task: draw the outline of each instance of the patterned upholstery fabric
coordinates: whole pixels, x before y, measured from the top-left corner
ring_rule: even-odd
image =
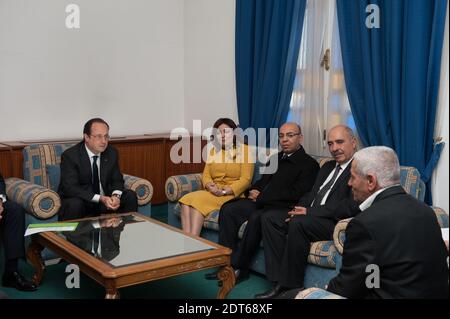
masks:
[[[345,240],[345,231],[349,222],[350,222],[352,218],[348,218],[346,219],[340,220],[336,225],[333,234],[333,241],[336,248],[338,252],[342,255],[343,251],[343,248]]]
[[[24,207],[29,213],[40,219],[46,219],[50,218],[56,214],[61,206],[61,202],[58,194],[51,190],[42,186],[28,182],[18,178],[8,178],[6,181],[6,189],[8,198]]]
[[[165,188],[166,196],[169,201],[174,202],[178,200],[183,196],[188,193],[199,190],[203,188],[202,181],[202,174],[190,174],[184,175],[172,176],[168,178],[165,184]]]
[[[136,192],[138,201],[138,205],[142,206],[147,204],[150,202],[153,195],[153,186],[148,180],[137,177],[130,175],[123,174],[125,188],[132,190]]]
[[[449,215],[442,209],[438,207],[432,207],[435,213],[438,220],[438,222],[441,228],[448,228],[449,226]]]
[[[314,287],[315,288],[310,288],[300,291],[295,298],[296,299],[347,299],[343,297],[335,294],[334,294],[323,289]]]
[[[418,199],[422,201],[424,200],[425,192],[425,186],[424,182],[420,178],[420,173],[416,168],[407,166],[401,166],[401,170],[400,174],[401,184],[407,193]]]
[[[23,173],[24,179],[32,183],[40,185],[50,189],[50,181],[47,172],[46,164],[53,165],[60,164],[62,153],[68,148],[74,145],[74,143],[68,143],[66,144],[32,144],[24,148],[22,152],[24,160],[23,165]]]
[[[308,258],[309,263],[318,265],[323,267],[335,269],[338,257],[338,253],[334,244],[333,241],[319,241],[317,242],[313,242],[311,246],[310,251]]]

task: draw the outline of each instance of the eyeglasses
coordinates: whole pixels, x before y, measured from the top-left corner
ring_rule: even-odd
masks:
[[[281,133],[278,135],[279,139],[283,139],[284,137],[288,137],[286,138],[290,139],[297,135],[301,135],[301,133],[289,133],[291,132],[284,134]]]
[[[89,136],[97,140],[101,140],[103,139],[108,140],[110,139],[110,135],[106,134],[106,135],[97,134],[99,135],[91,135]]]

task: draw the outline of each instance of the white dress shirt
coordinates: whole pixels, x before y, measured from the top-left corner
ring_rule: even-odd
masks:
[[[392,185],[378,190],[367,198],[364,202],[359,205],[360,210],[363,211],[369,208],[373,203],[375,199],[380,193],[389,188],[396,186],[400,186],[400,184],[395,184],[397,185]]]
[[[324,196],[320,204],[320,205],[324,205],[334,185],[339,178],[343,172],[351,162],[353,158],[351,158],[351,159],[341,165],[337,163],[336,166],[340,165],[340,167],[341,167],[337,176],[334,182],[330,188]],[[319,192],[332,178],[334,174],[335,170],[334,168],[320,187],[318,191]],[[314,202],[310,205],[312,206],[314,203]]]
[[[98,156],[96,163],[98,168],[99,184],[100,194],[95,194],[91,200],[92,202],[99,203],[100,199],[100,196],[103,195],[104,197],[104,193],[100,179],[100,173],[101,167],[100,162],[101,154],[95,154],[85,145],[86,150],[89,157],[91,170],[92,169],[93,161],[94,161],[93,156]],[[115,190],[111,193],[114,195],[118,195],[119,199],[122,194],[123,193],[119,190]]]

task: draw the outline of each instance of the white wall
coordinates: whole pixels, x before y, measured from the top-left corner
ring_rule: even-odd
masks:
[[[447,213],[450,212],[449,207],[449,149],[450,145],[449,132],[449,13],[448,2],[447,7],[446,25],[444,37],[444,43],[442,55],[441,70],[439,95],[438,104],[438,111],[436,119],[435,137],[441,137],[445,143],[445,145],[432,179],[432,185],[433,205],[438,206],[446,210]]]
[[[0,0],[0,113],[2,118],[0,141],[48,138],[81,137],[82,124],[91,117],[100,116],[110,123],[112,135],[133,134],[167,131],[184,123],[184,86],[183,13],[185,0],[47,0]],[[79,4],[81,13],[81,29],[71,31],[65,27],[65,6],[71,3]]]
[[[212,125],[218,117],[229,117],[237,121],[237,112],[235,86],[235,54],[234,50],[235,28],[235,0],[185,0],[184,30],[185,68],[184,80],[185,84],[185,124],[187,129],[192,130],[192,120],[201,120],[203,129]]]

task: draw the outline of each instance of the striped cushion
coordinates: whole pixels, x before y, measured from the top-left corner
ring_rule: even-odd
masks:
[[[187,175],[182,175],[172,176],[168,178],[165,184],[165,190],[167,199],[172,202],[178,201],[181,197],[188,193],[199,190],[203,189],[202,180],[202,174],[189,174]]]
[[[438,222],[441,228],[448,228],[449,226],[449,216],[442,208],[436,207],[432,207],[435,213],[438,220]]]
[[[47,219],[57,214],[61,205],[60,199],[57,193],[46,188],[23,180],[18,178],[8,178],[6,181],[6,189],[8,198],[24,207],[29,213],[40,219]]]
[[[23,165],[23,173],[24,179],[33,183],[49,188],[51,187],[46,165],[51,165],[60,164],[62,154],[65,150],[74,145],[73,143],[69,143],[65,144],[32,144],[24,148],[22,152],[24,160]]]
[[[320,288],[314,287],[310,288],[300,291],[295,298],[296,299],[347,299],[343,297],[332,293]]]
[[[333,236],[333,241],[336,248],[338,252],[339,252],[342,256],[345,239],[345,231],[349,222],[350,222],[352,218],[348,218],[346,219],[340,220],[336,225],[334,229]]]
[[[423,201],[425,194],[425,185],[420,178],[420,173],[416,168],[407,166],[401,166],[400,176],[400,180],[401,184],[407,193],[419,200]]]
[[[336,264],[338,256],[338,253],[334,244],[333,241],[319,241],[317,242],[313,242],[310,248],[310,252],[308,256],[308,262],[312,264],[318,265],[327,268],[332,268],[332,269],[336,268]]]
[[[136,192],[138,201],[138,205],[141,206],[148,204],[151,200],[153,195],[153,186],[148,180],[130,175],[123,174],[124,181],[124,185],[126,189],[132,190]]]

